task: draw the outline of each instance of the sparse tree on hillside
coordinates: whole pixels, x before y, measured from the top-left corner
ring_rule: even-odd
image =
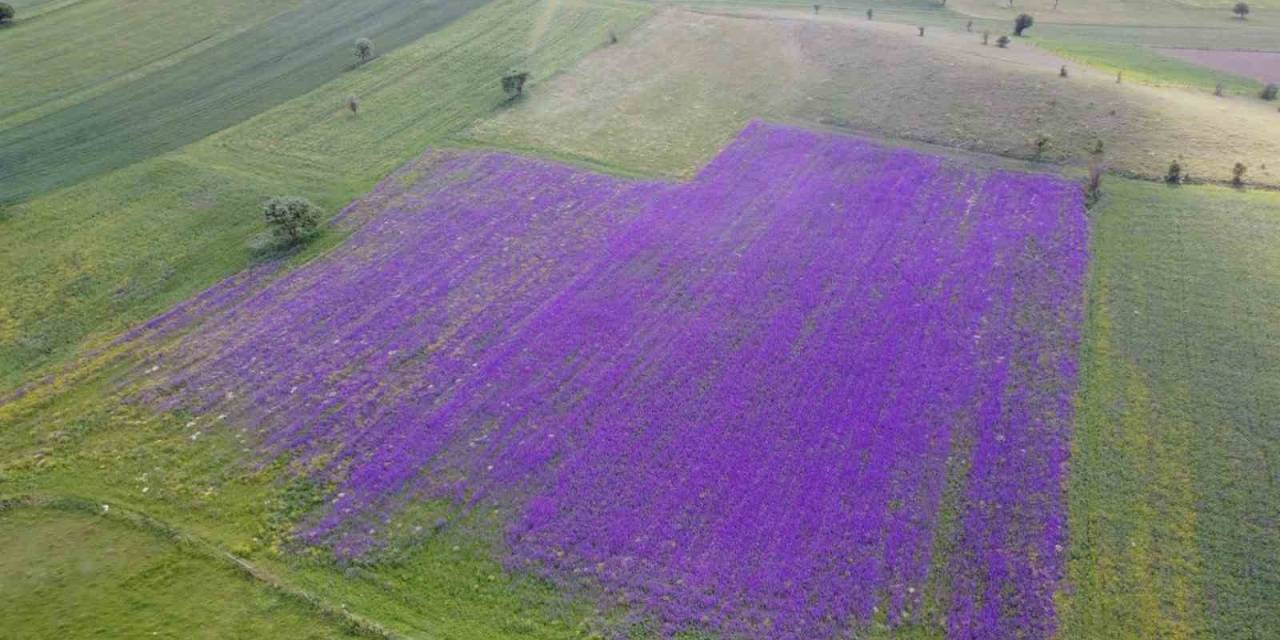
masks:
[[[1119,84],[1122,82],[1122,71],[1117,71],[1116,79],[1116,83]]]
[[[1233,12],[1237,17],[1237,18],[1242,20],[1247,19],[1247,16],[1250,12],[1250,6],[1245,2],[1241,1],[1236,3],[1233,8]]]
[[[1165,183],[1172,185],[1176,185],[1181,183],[1183,178],[1182,173],[1182,168],[1180,164],[1176,159],[1170,164],[1165,177]]]
[[[512,72],[502,77],[502,86],[505,93],[512,99],[522,95],[523,89],[529,75],[527,72]]]
[[[997,46],[1000,48],[1007,48],[1011,41],[1007,35],[1001,35],[996,41]]]
[[[1224,88],[1223,83],[1219,82],[1215,86],[1214,95],[1221,98],[1224,94]]]
[[[816,14],[820,13],[821,5],[815,4],[813,6],[814,13]]]
[[[1035,139],[1035,159],[1039,160],[1048,149],[1050,144],[1050,139],[1047,135],[1041,134]]]
[[[360,103],[357,97],[353,95],[347,97],[346,101],[346,105],[349,110],[354,114],[352,115],[357,115],[360,107]]]
[[[1034,18],[1030,15],[1023,12],[1016,17],[1014,25],[1014,35],[1019,36],[1023,36],[1025,30],[1033,26],[1034,22]]]
[[[867,21],[868,20],[872,20],[873,18],[873,10],[872,8],[868,8],[866,12]]]
[[[271,199],[264,205],[263,212],[266,221],[276,239],[283,244],[294,244],[311,235],[319,226],[318,209],[308,199],[297,197],[276,197]]]
[[[356,40],[354,47],[356,56],[361,63],[366,63],[373,57],[374,47],[373,42],[368,38],[361,37]]]
[[[1272,101],[1277,99],[1278,94],[1280,94],[1280,88],[1274,83],[1268,83],[1260,93],[1261,100]]]
[[[1090,163],[1088,177],[1086,184],[1086,206],[1091,207],[1099,201],[1101,197],[1101,184],[1106,168],[1099,155],[1094,161]]]
[[[1062,65],[1060,69],[1060,77],[1065,78],[1069,77],[1068,76],[1068,71],[1066,65]]]
[[[16,14],[15,10],[9,3],[0,2],[0,24],[7,24],[15,18]]]
[[[923,26],[918,26],[919,37],[923,37],[925,34],[925,27]]]
[[[1232,185],[1238,188],[1242,188],[1244,185],[1244,177],[1247,171],[1247,166],[1240,162],[1236,162],[1232,171]]]

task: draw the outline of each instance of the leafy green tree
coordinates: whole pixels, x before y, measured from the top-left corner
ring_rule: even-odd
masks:
[[[529,76],[528,72],[512,72],[502,77],[502,86],[504,91],[511,99],[522,95],[523,88]]]
[[[372,59],[374,51],[374,46],[372,41],[368,38],[363,37],[356,40],[355,45],[355,54],[361,63],[365,63]]]
[[[307,199],[299,197],[274,197],[267,201],[263,208],[264,217],[276,240],[285,244],[295,244],[315,232],[319,225],[319,215],[317,207]]]
[[[1014,25],[1014,34],[1017,36],[1024,36],[1023,32],[1034,24],[1034,19],[1030,14],[1022,13],[1016,17]]]
[[[4,24],[10,22],[15,18],[16,14],[15,10],[12,5],[0,1],[0,24]]]
[[[1247,19],[1247,16],[1250,12],[1250,6],[1245,2],[1241,1],[1236,3],[1233,8],[1233,12],[1237,17],[1237,18],[1242,20]]]

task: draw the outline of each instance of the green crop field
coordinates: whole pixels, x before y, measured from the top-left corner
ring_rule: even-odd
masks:
[[[1224,73],[1158,54],[1149,48],[1133,44],[1094,42],[1086,40],[1062,41],[1045,38],[1035,38],[1035,44],[1068,59],[1093,66],[1109,73],[1122,72],[1128,81],[1157,85],[1180,86],[1212,91],[1221,83],[1224,93],[1254,97],[1262,89],[1262,84],[1254,80]]]
[[[140,531],[112,518],[67,510],[18,507],[0,517],[0,539],[5,540],[5,553],[0,555],[0,609],[6,611],[4,637],[85,639],[111,637],[209,638],[248,637],[282,637],[308,639],[360,637],[336,620],[324,619],[302,603],[247,580],[230,567],[218,565],[148,531]]]
[[[1064,638],[1264,638],[1279,635],[1280,549],[1275,505],[1280,504],[1280,435],[1273,426],[1280,409],[1280,306],[1280,195],[1205,187],[1181,188],[1117,180],[1108,183],[1103,205],[1094,210],[1088,311],[1081,371],[1080,406],[1069,491],[1072,538],[1070,572],[1075,592],[1065,599]]]
[[[12,201],[74,182],[97,173],[124,166],[202,138],[306,92],[351,69],[356,60],[351,44],[360,36],[370,37],[381,50],[390,51],[482,4],[477,0],[424,3],[414,0],[384,0],[354,3],[337,0],[315,0],[270,18],[216,44],[132,80],[40,117],[0,130],[0,202]],[[80,56],[55,56],[48,65],[28,58],[47,54],[41,42],[20,42],[9,45],[26,54],[11,64],[36,77],[59,78],[80,73]],[[59,12],[35,22],[36,27],[48,26],[47,33],[19,31],[24,37],[42,37],[55,41],[84,22],[86,16],[64,16]],[[170,15],[168,9],[137,14],[134,19],[152,24],[200,20],[201,16],[184,14]],[[87,34],[88,38],[111,41],[110,32]],[[129,24],[109,24],[115,30],[129,30]],[[9,53],[0,48],[0,60]],[[75,74],[59,67],[74,67]],[[237,15],[233,7],[224,13]]]
[[[104,339],[260,258],[254,239],[262,230],[259,207],[267,197],[283,194],[307,195],[332,214],[400,163],[501,106],[505,99],[497,79],[511,67],[527,68],[538,82],[605,42],[608,30],[624,33],[646,16],[645,7],[591,2],[552,3],[518,0],[493,3],[439,31],[251,120],[188,147],[87,180],[65,189],[0,209],[0,287],[8,294],[0,299],[0,388],[14,386],[23,374],[67,356],[93,334]],[[358,95],[364,105],[357,117],[345,109],[346,96]],[[334,45],[343,59],[351,54],[345,40]]]

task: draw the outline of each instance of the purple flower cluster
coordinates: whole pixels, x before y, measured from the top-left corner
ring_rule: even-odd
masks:
[[[1054,177],[972,169],[956,162],[860,140],[756,122],[689,184],[626,181],[499,153],[436,153],[414,183],[380,191],[378,210],[334,253],[233,300],[185,332],[155,336],[139,396],[161,408],[185,408],[257,430],[266,457],[286,454],[336,487],[331,502],[300,535],[351,557],[380,543],[394,514],[416,500],[451,498],[462,506],[489,498],[512,506],[509,562],[566,583],[585,578],[655,616],[668,632],[693,627],[753,637],[826,638],[882,615],[895,624],[921,617],[927,593],[941,606],[950,638],[1050,637],[1065,545],[1065,481],[1088,231],[1079,188]],[[940,512],[956,513],[947,544],[939,544]]]

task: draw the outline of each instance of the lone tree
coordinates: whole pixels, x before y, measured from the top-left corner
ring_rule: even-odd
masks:
[[[276,197],[267,201],[263,208],[264,217],[277,241],[289,245],[294,244],[311,235],[318,227],[318,210],[309,200],[299,197]]]
[[[989,44],[989,35],[990,35],[988,31],[984,31],[982,34],[982,44],[985,46]]]
[[[1270,83],[1264,87],[1260,94],[1261,99],[1268,101],[1272,101],[1277,99],[1278,94],[1280,94],[1280,87],[1278,87],[1276,83]]]
[[[1182,168],[1180,164],[1176,159],[1170,164],[1165,177],[1165,183],[1172,185],[1176,185],[1182,183]]]
[[[360,37],[355,42],[355,55],[361,63],[365,63],[372,59],[374,50],[373,42],[368,38]]]
[[[1247,171],[1247,166],[1240,162],[1236,162],[1232,171],[1232,185],[1238,188],[1242,188],[1244,185],[1244,177]]]
[[[1101,197],[1101,186],[1106,167],[1102,161],[1099,153],[1099,157],[1094,161],[1090,163],[1089,168],[1085,191],[1086,197],[1086,206],[1091,207],[1099,201]]]
[[[529,75],[527,72],[512,72],[502,77],[501,81],[504,92],[511,98],[515,98],[522,95],[523,89]]]
[[[1219,82],[1215,86],[1214,95],[1221,98],[1224,94],[1224,87],[1223,83]]]
[[[1023,13],[1017,16],[1014,23],[1014,34],[1017,36],[1023,36],[1025,30],[1033,26],[1034,22],[1034,18],[1031,15]]]
[[[923,26],[918,26],[919,36],[922,37],[925,35],[925,27]]]
[[[346,100],[346,106],[354,115],[358,115],[360,104],[359,99],[353,95],[349,95]]]
[[[996,41],[997,46],[1001,48],[1007,48],[1011,41],[1007,35],[1001,35]]]
[[[817,14],[820,12],[821,7],[822,6],[818,4],[814,4],[813,7],[814,13]]]
[[[1250,11],[1250,6],[1245,2],[1241,1],[1234,4],[1233,11],[1237,18],[1242,20],[1246,19]]]
[[[1065,78],[1069,77],[1068,76],[1068,70],[1066,66],[1067,65],[1062,65],[1060,69],[1060,74],[1059,72],[1060,77]]]
[[[873,18],[873,10],[872,8],[868,8],[866,12],[867,21],[868,20],[872,20]]]
[[[14,9],[9,3],[0,2],[0,24],[5,24],[13,20],[16,14]]]

